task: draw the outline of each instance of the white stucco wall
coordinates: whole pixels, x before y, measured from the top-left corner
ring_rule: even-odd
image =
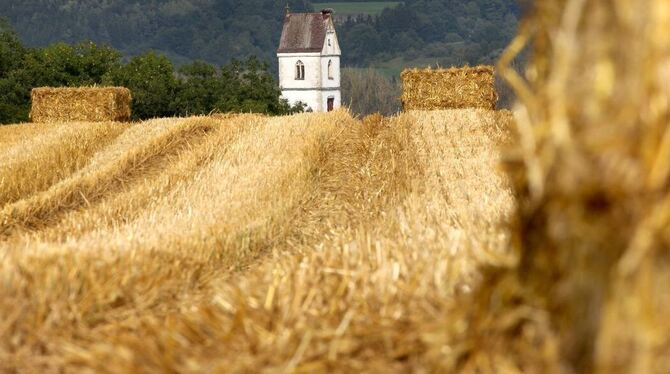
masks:
[[[278,54],[279,62],[279,68],[280,88],[317,88],[321,79],[321,56],[319,53],[299,54]],[[305,65],[305,80],[296,80],[296,65],[299,60]]]
[[[315,112],[322,111],[320,104],[321,102],[320,91],[313,90],[307,91],[296,91],[284,90],[281,95],[288,100],[292,105],[300,101],[301,102],[307,104],[308,107],[305,109],[310,109]]]
[[[340,56],[327,56],[327,55],[321,58],[321,70],[323,73],[321,77],[321,88],[329,88],[340,87],[340,83],[341,79],[340,74]],[[332,67],[333,79],[329,79],[328,72],[328,61],[332,62]]]

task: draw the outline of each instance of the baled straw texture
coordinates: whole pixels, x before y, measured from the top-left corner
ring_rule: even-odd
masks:
[[[402,102],[404,110],[424,110],[459,109],[473,108],[495,110],[498,97],[495,87],[494,68],[490,66],[478,66],[476,67],[469,67],[442,69],[412,69],[404,70],[401,75],[403,87]]]
[[[32,106],[30,117],[33,122],[43,123],[81,121],[96,122],[115,121],[119,122],[131,120],[131,92],[127,88],[119,87],[93,87],[59,88],[43,87],[32,89]]]
[[[452,344],[464,348],[456,356],[450,370],[495,371],[499,353],[514,357],[512,371],[530,371],[590,373],[670,373],[670,291],[670,79],[670,3],[666,0],[620,0],[616,1],[550,0],[535,2],[518,35],[502,57],[499,70],[513,86],[520,100],[516,113],[522,148],[507,157],[520,205],[515,236],[519,257],[517,266],[504,270],[491,270],[462,320],[454,319],[454,325],[467,324],[469,330]],[[508,65],[529,44],[534,51],[525,79],[515,73]],[[501,342],[497,347],[479,342]]]

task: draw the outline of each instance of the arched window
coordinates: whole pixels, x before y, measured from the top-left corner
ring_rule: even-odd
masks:
[[[298,61],[296,64],[296,80],[304,80],[305,78],[305,67],[302,61]]]
[[[328,78],[329,80],[333,80],[334,78],[333,73],[332,60],[329,60],[328,65]]]

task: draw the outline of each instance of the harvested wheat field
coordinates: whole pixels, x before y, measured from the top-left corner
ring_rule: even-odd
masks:
[[[670,292],[670,33],[670,4],[665,0],[634,1],[535,1],[496,68],[519,96],[513,112],[478,109],[410,111],[391,118],[371,115],[360,121],[345,111],[274,118],[254,115],[160,119],[134,124],[96,123],[26,126],[11,126],[0,131],[0,372],[282,372],[670,373]],[[520,75],[510,66],[530,46],[527,74]]]
[[[44,163],[40,177],[2,185],[0,220],[1,271],[0,312],[5,316],[0,334],[0,364],[3,371],[47,371],[91,369],[97,371],[252,371],[372,370],[440,367],[440,319],[454,296],[470,292],[479,280],[478,264],[507,262],[510,234],[504,227],[515,207],[510,186],[496,166],[499,160],[498,146],[510,142],[511,113],[470,110],[410,113],[394,118],[360,122],[344,111],[273,118],[251,115],[155,120],[133,125],[79,124],[76,140],[68,132],[71,127],[51,127],[17,143],[25,152],[10,152],[0,171],[23,177]],[[68,152],[58,154],[57,142]]]

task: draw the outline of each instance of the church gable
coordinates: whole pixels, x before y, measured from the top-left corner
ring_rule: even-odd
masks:
[[[331,13],[327,11],[319,13],[288,13],[285,17],[278,53],[301,53],[321,52],[327,44],[326,36],[327,36],[329,29],[333,29]]]
[[[329,20],[324,41],[322,50],[321,51],[322,55],[329,55],[327,56],[335,55],[340,56],[341,52],[337,36],[334,25],[331,18],[331,20]]]

